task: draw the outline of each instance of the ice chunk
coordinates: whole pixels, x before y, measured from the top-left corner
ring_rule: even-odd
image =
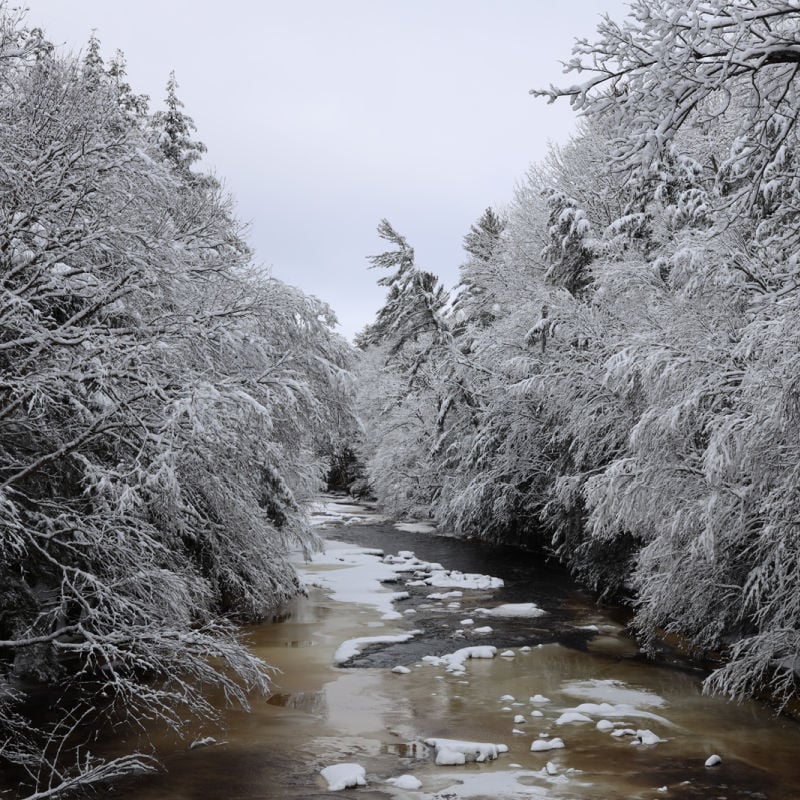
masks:
[[[410,668],[400,665],[393,668],[390,672],[397,674],[407,674],[411,672]]]
[[[391,784],[397,788],[409,790],[419,790],[422,786],[421,781],[412,775],[408,774],[388,779],[387,783]]]
[[[637,730],[636,735],[637,739],[632,744],[640,743],[646,745],[652,745],[666,741],[651,731],[646,729],[644,730]]]
[[[541,616],[547,613],[534,603],[518,603],[516,604],[504,604],[491,608],[481,608],[475,609],[475,613],[486,616],[507,617],[520,617],[524,618]]]
[[[611,735],[615,737],[628,736],[636,736],[637,734],[636,730],[629,728],[622,728],[614,731]]]
[[[465,589],[487,589],[500,588],[504,586],[504,582],[502,579],[486,575],[466,573],[462,573],[456,570],[446,570],[435,570],[427,580],[429,585],[440,588],[455,587],[459,587]]]
[[[569,711],[562,714],[555,721],[555,725],[561,725],[573,723],[579,723],[592,722],[591,718],[581,713],[572,711]]]
[[[527,721],[526,720],[525,716],[521,715],[517,714],[519,715],[515,715],[514,720],[513,720],[515,724],[523,724]]]
[[[598,731],[605,732],[609,731],[614,729],[614,724],[608,720],[602,719],[596,723],[596,727]]]
[[[509,694],[506,694],[502,696],[501,695],[500,700],[503,701],[508,702],[512,702],[515,700],[514,696],[513,696]]]
[[[565,747],[563,740],[559,738],[555,738],[547,740],[539,739],[533,741],[530,748],[532,752],[538,752],[547,751],[555,749],[560,749]]]
[[[540,694],[536,694],[528,699],[531,704],[542,704],[549,703],[550,699]]]
[[[436,749],[437,754],[436,763],[464,763],[468,761],[482,762],[496,759],[500,754],[508,751],[508,747],[504,744],[497,744],[438,738],[430,738],[425,740],[425,744]],[[462,756],[463,760],[452,762],[439,762],[440,753],[446,753],[445,758],[450,758],[453,753]]]
[[[473,628],[473,632],[477,634],[487,634],[492,632],[493,628],[489,626],[483,626],[479,627]]]
[[[368,637],[360,637],[348,640],[342,643],[336,651],[334,655],[334,663],[342,663],[361,653],[362,647],[380,643],[401,643],[409,640],[422,631],[416,630],[405,634],[392,635]]]
[[[716,766],[720,764],[722,760],[720,756],[716,754],[712,754],[705,762],[705,767],[711,767]]]
[[[511,658],[515,657],[517,655],[511,650],[505,650],[500,654],[502,657]]]
[[[321,774],[328,784],[329,791],[338,791],[353,787],[366,785],[365,774],[365,769],[358,764],[352,763],[343,763],[326,767],[321,770]]]
[[[532,710],[534,711],[530,712],[531,716],[534,717],[543,717],[543,713],[539,710]]]
[[[545,769],[548,775],[552,776],[557,774],[557,767],[553,762],[549,761],[546,764]]]
[[[462,620],[460,620],[459,624],[463,626],[469,626],[474,625],[474,620],[471,618],[466,618]]]
[[[644,744],[657,744],[660,742],[666,742],[667,740],[662,738],[651,731],[645,730],[636,731],[636,738],[639,743]]]

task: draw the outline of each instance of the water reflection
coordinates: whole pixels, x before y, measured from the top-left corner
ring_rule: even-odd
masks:
[[[409,628],[407,621],[385,621],[377,611],[330,602],[318,589],[279,610],[280,622],[249,628],[253,651],[278,668],[271,697],[254,700],[253,713],[227,712],[224,745],[189,751],[189,743],[154,737],[169,772],[122,786],[117,795],[134,800],[185,800],[227,798],[286,800],[330,797],[318,774],[322,766],[352,760],[365,765],[371,787],[358,793],[359,798],[404,797],[382,781],[411,770],[423,782],[424,796],[459,792],[457,780],[485,777],[517,786],[511,796],[606,800],[697,798],[796,800],[800,797],[800,727],[753,702],[736,705],[702,695],[697,675],[682,669],[659,667],[643,661],[636,644],[624,631],[624,612],[600,610],[555,567],[540,565],[512,551],[489,551],[482,545],[398,531],[389,526],[351,527],[335,533],[391,552],[414,549],[420,557],[471,572],[487,572],[507,579],[495,602],[537,601],[549,615],[535,620],[490,620],[495,630],[485,640],[467,632],[459,622],[487,600],[486,593],[464,593],[458,609],[428,601],[423,587],[397,608],[414,607],[413,626],[425,631],[413,641],[368,650],[354,662],[371,668],[334,668],[332,655],[344,639]],[[633,737],[615,737],[588,723],[556,724],[564,710],[605,699],[609,703],[627,703],[668,719],[667,725],[646,717],[613,718],[636,729],[651,729],[665,741],[652,746],[631,744]],[[495,762],[454,768],[436,767],[424,742],[429,736],[506,743],[510,752]],[[477,641],[513,648],[514,657],[469,661],[462,677],[421,661],[422,655],[447,653]],[[541,736],[564,738],[566,748],[545,753],[530,752],[531,742]],[[705,758],[713,752],[723,756],[720,768],[705,768]],[[411,673],[394,675],[387,667],[405,663]],[[530,704],[531,695],[549,697],[549,703]],[[541,772],[549,760],[555,774]]]

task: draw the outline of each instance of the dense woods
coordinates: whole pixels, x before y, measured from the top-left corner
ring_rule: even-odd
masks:
[[[523,541],[550,549],[602,595],[627,598],[636,605],[635,626],[645,643],[670,630],[701,652],[718,651],[725,661],[705,685],[737,699],[767,688],[781,704],[797,696],[800,667],[800,541],[798,517],[800,447],[798,217],[800,198],[797,119],[800,12],[792,1],[634,2],[627,20],[603,20],[595,41],[578,41],[567,67],[581,83],[533,91],[552,100],[567,97],[582,116],[577,136],[527,173],[506,209],[488,209],[464,236],[466,259],[452,300],[414,261],[412,246],[384,221],[378,230],[390,248],[372,260],[389,290],[385,307],[361,338],[359,408],[365,428],[362,452],[382,506],[397,514],[428,515],[458,533],[499,541]]]
[[[246,705],[248,690],[266,686],[269,669],[240,642],[233,622],[258,619],[299,588],[286,556],[291,548],[313,547],[303,506],[318,491],[335,439],[350,422],[349,344],[332,331],[333,315],[326,306],[256,269],[220,181],[192,168],[204,149],[178,99],[174,74],[168,81],[165,109],[152,114],[127,83],[122,55],[105,65],[92,38],[82,59],[59,56],[40,31],[26,29],[23,19],[5,7],[0,14],[0,506],[0,763],[38,799],[152,765],[147,756],[134,753],[103,761],[85,732],[157,719],[181,731],[190,717],[215,715],[206,693],[215,684],[232,700]],[[32,724],[25,692],[50,686],[53,723]]]
[[[387,248],[370,259],[387,300],[352,347],[334,331],[333,311],[257,267],[222,182],[202,170],[203,146],[170,74],[161,111],[128,85],[122,53],[105,63],[94,36],[79,59],[61,54],[17,12],[0,3],[0,771],[31,800],[56,796],[156,765],[146,750],[103,757],[95,733],[118,725],[134,732],[155,720],[186,736],[193,719],[215,717],[210,688],[246,708],[250,692],[268,687],[270,669],[241,641],[236,624],[260,619],[300,589],[288,553],[315,548],[305,512],[332,464],[331,481],[373,491],[383,509],[396,516],[430,517],[451,533],[549,550],[601,595],[634,604],[634,627],[645,645],[674,632],[696,651],[721,657],[705,688],[737,699],[766,691],[782,706],[797,697],[800,669],[800,167],[798,163],[800,8],[778,0],[638,0],[624,22],[603,19],[595,41],[578,41],[567,68],[580,82],[532,91],[551,101],[568,99],[581,116],[576,136],[522,176],[509,205],[480,212],[465,235],[461,281],[449,291],[416,258],[412,244],[385,219],[377,229]]]

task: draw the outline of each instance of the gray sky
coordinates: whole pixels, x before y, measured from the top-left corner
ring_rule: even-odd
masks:
[[[370,321],[385,296],[365,258],[384,249],[374,230],[383,216],[415,247],[418,265],[438,274],[449,288],[457,282],[463,236],[488,205],[499,206],[511,200],[515,182],[546,153],[547,141],[565,141],[575,124],[568,103],[549,105],[528,95],[529,88],[575,80],[562,74],[559,61],[568,59],[575,37],[592,37],[601,12],[620,20],[628,6],[620,0],[286,0],[207,2],[203,0],[29,0],[29,23],[42,26],[51,40],[77,52],[95,28],[106,60],[119,48],[125,52],[133,90],[151,95],[151,109],[161,108],[168,71],[175,69],[180,97],[209,150],[206,160],[236,198],[240,218],[248,222],[257,260],[278,277],[330,302],[341,322],[341,332],[349,337]]]

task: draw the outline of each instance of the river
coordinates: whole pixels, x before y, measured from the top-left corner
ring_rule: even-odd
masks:
[[[625,630],[622,610],[601,608],[558,567],[521,551],[435,535],[414,524],[403,530],[342,499],[327,498],[315,520],[328,543],[327,554],[300,568],[310,590],[280,610],[273,622],[248,629],[252,649],[277,669],[270,698],[254,698],[252,712],[226,711],[223,730],[196,728],[194,740],[212,736],[217,740],[199,748],[162,734],[150,734],[166,771],[119,784],[111,794],[134,800],[273,800],[339,797],[457,800],[461,798],[554,798],[594,800],[688,798],[795,800],[800,797],[800,726],[755,702],[736,704],[701,694],[701,673],[667,651],[657,664],[647,660]],[[436,748],[424,742],[433,737],[507,746],[497,759],[454,766],[436,766]],[[441,587],[424,582],[435,573],[424,562],[436,562],[444,568],[503,579],[502,588]],[[331,792],[320,773],[324,767],[351,762],[364,767],[367,786]],[[436,658],[473,646],[495,646],[496,657],[436,663]],[[363,637],[402,637],[416,631],[407,641],[351,645],[362,653],[337,664],[349,652],[343,643]],[[386,781],[409,774],[422,783],[419,790],[401,788]],[[532,742],[562,739],[564,748],[532,753]],[[534,604],[546,612],[539,616],[497,616],[492,609],[523,613]],[[704,766],[710,755],[720,755],[720,765]],[[396,582],[377,584],[389,571]],[[376,550],[393,557],[387,565]]]

